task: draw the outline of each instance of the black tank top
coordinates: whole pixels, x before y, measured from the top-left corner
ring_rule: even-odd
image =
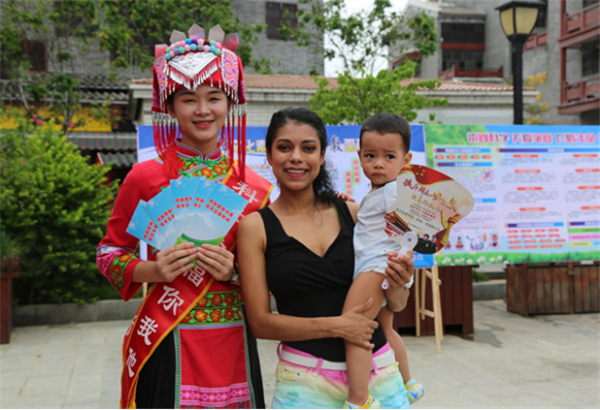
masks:
[[[275,214],[267,207],[258,211],[261,215],[264,223],[267,241],[265,254],[267,283],[275,298],[279,313],[299,317],[320,317],[337,316],[341,314],[346,296],[353,280],[354,264],[354,255],[352,242],[354,222],[345,201],[335,197],[334,203],[340,222],[341,228],[340,232],[323,257],[317,255],[296,239],[287,235]],[[342,338],[326,338],[311,340],[285,343],[294,348],[326,360],[341,362],[345,361],[345,350]],[[375,352],[387,342],[383,333],[379,327],[375,332],[372,341],[375,345]]]

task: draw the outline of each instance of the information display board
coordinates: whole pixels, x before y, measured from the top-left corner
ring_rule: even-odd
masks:
[[[472,213],[452,228],[446,247],[435,258],[437,265],[475,265],[505,263],[525,263],[594,260],[600,259],[600,126],[447,125],[428,124],[424,125],[411,125],[411,139],[412,163],[432,167],[456,179],[472,193],[475,199],[475,207]],[[359,202],[370,188],[370,184],[362,172],[357,154],[360,126],[327,126],[329,142],[326,165],[337,191],[346,193]],[[267,127],[247,127],[247,164],[257,172],[275,184],[272,201],[278,196],[278,188],[266,159],[265,138]],[[138,126],[138,161],[155,157],[151,126]],[[415,261],[423,266],[432,266],[431,256],[418,255]]]
[[[359,145],[360,126],[327,126],[328,146],[326,157],[326,167],[331,177],[336,191],[346,193],[359,203],[363,197],[370,189],[370,182],[362,172],[357,153]],[[266,156],[265,138],[268,127],[247,127],[246,164],[256,172],[275,185],[270,197],[273,202],[279,196],[279,189]],[[154,145],[151,126],[138,126],[138,162],[157,157]],[[411,150],[413,154],[412,164],[426,165],[424,130],[423,125],[411,125]],[[428,267],[433,265],[433,255],[414,254],[415,267]]]
[[[425,129],[428,165],[452,177],[464,185],[475,197],[475,207],[472,213],[453,228],[442,254],[436,255],[436,263],[441,266],[499,263],[525,263],[594,260],[600,260],[600,126],[530,126],[428,125]]]
[[[335,190],[347,194],[359,202],[370,189],[370,182],[362,173],[357,152],[359,145],[360,126],[327,126],[328,144],[326,156],[326,168],[333,181]],[[268,127],[247,127],[247,145],[246,160],[247,164],[266,179],[273,183],[275,187],[271,196],[272,201],[277,198],[279,191],[277,184],[266,158],[265,138]],[[411,125],[411,150],[413,154],[412,164],[426,165],[424,133],[423,125]]]

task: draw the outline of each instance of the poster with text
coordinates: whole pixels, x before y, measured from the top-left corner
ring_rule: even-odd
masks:
[[[428,165],[450,176],[465,186],[474,195],[475,207],[471,214],[454,227],[441,254],[436,255],[437,265],[476,265],[498,263],[527,263],[596,260],[600,259],[600,126],[452,125],[429,125],[425,126]]]
[[[361,199],[370,189],[370,182],[363,174],[357,153],[359,145],[360,126],[355,125],[351,126],[327,126],[328,144],[326,156],[326,167],[332,179],[335,191],[346,193],[360,203]],[[247,128],[246,164],[260,175],[275,185],[270,198],[272,202],[280,195],[278,186],[266,157],[266,137],[267,127],[252,126]],[[151,126],[138,126],[138,162],[154,158],[157,156],[154,146]],[[411,140],[410,149],[413,154],[412,163],[420,165],[426,165],[424,130],[423,125],[411,125]],[[433,255],[415,254],[415,267],[428,267],[433,265]]]

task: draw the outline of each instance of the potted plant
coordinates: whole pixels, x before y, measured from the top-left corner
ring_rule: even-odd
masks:
[[[20,249],[19,245],[4,229],[0,229],[0,344],[4,344],[9,343],[12,324],[12,279],[17,277],[20,269]]]

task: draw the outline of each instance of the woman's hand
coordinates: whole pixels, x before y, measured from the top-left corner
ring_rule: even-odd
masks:
[[[414,263],[413,259],[414,251],[410,250],[403,256],[398,257],[397,252],[393,252],[388,255],[387,267],[384,275],[388,280],[390,289],[394,289],[405,285],[410,282],[414,274]]]
[[[229,281],[233,275],[234,265],[234,255],[229,251],[218,246],[207,244],[202,244],[201,247],[197,248],[197,258],[199,261],[200,266],[213,276],[218,281]]]
[[[156,258],[156,274],[158,278],[157,282],[171,282],[179,275],[188,271],[194,267],[193,263],[191,263],[197,256],[196,250],[194,244],[189,242],[185,242],[166,249],[157,253]]]
[[[388,264],[386,268],[385,275],[389,283],[389,288],[385,292],[386,299],[388,300],[388,308],[393,312],[398,312],[404,309],[408,300],[409,292],[404,286],[411,281],[414,274],[414,264],[413,259],[414,251],[410,250],[403,256],[397,257],[397,252],[390,253],[388,257]]]
[[[368,310],[373,305],[373,299],[369,298],[366,302],[349,310],[339,317],[339,323],[333,330],[338,336],[351,343],[368,350],[372,350],[374,346],[370,341],[375,330],[379,325],[376,321],[367,318],[362,313]]]

